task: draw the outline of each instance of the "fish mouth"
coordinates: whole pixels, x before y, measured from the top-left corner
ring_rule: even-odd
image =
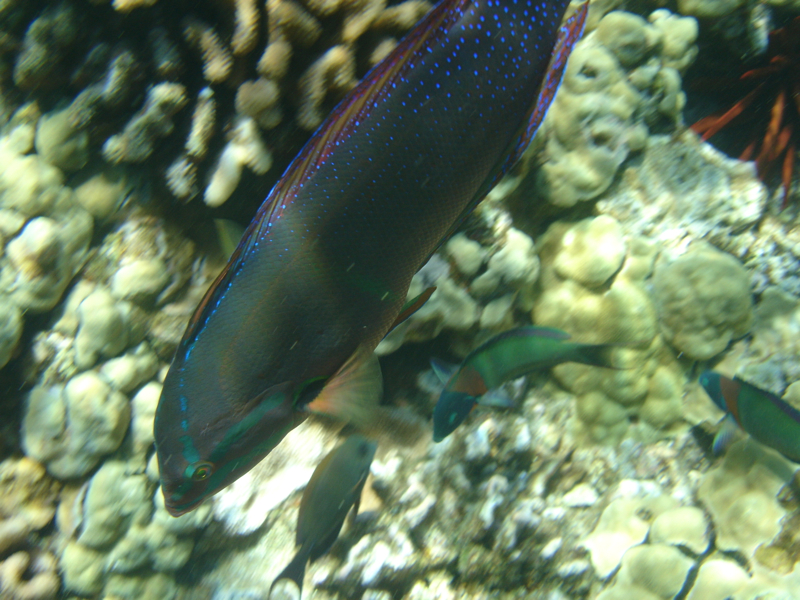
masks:
[[[183,515],[193,510],[197,507],[199,503],[187,506],[180,506],[172,505],[165,503],[165,508],[170,515],[174,517],[178,517]]]
[[[173,517],[178,517],[190,512],[196,508],[202,503],[202,499],[200,500],[182,504],[178,504],[168,501],[166,492],[164,495],[164,503],[166,511]]]

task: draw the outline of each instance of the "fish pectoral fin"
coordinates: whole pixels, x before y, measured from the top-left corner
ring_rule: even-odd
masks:
[[[351,516],[350,525],[357,515],[359,511],[361,497],[363,493],[363,489],[365,485],[369,472],[368,470],[359,480],[352,490],[353,498],[354,498],[353,507],[351,512],[352,518]]]
[[[739,429],[738,425],[733,416],[729,412],[722,420],[720,424],[720,428],[713,441],[712,449],[715,456],[720,456],[731,444]]]
[[[430,361],[431,368],[441,383],[446,384],[458,369],[459,365],[451,363],[435,358],[431,358]]]
[[[374,418],[375,410],[382,396],[382,377],[380,365],[377,356],[371,351],[359,348],[327,382],[316,398],[305,407],[308,411],[326,414],[361,427],[369,425]]]
[[[481,406],[509,409],[516,405],[508,393],[502,388],[497,388],[487,392],[477,399],[477,404]]]
[[[415,297],[406,301],[397,317],[387,332],[391,331],[411,316],[425,304],[436,290],[436,286],[431,286]]]
[[[219,248],[225,260],[229,260],[235,251],[243,236],[246,228],[234,221],[227,219],[214,219],[214,224],[216,231]]]

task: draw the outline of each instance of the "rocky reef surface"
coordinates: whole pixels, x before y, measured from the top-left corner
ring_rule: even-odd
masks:
[[[800,544],[796,536],[800,496],[794,464],[742,434],[723,457],[713,457],[710,444],[721,414],[695,381],[699,370],[712,367],[800,403],[800,229],[786,217],[768,212],[768,193],[751,164],[730,159],[685,129],[683,77],[695,58],[704,19],[737,13],[719,3],[679,3],[679,15],[661,8],[636,15],[597,1],[546,122],[525,158],[414,278],[410,297],[435,284],[433,297],[379,345],[386,381],[387,400],[409,422],[402,435],[385,424],[358,514],[329,553],[309,567],[303,597],[320,599],[415,600],[463,598],[601,600],[800,598]],[[317,462],[338,442],[338,427],[312,420],[293,431],[263,463],[194,512],[175,519],[164,510],[153,449],[152,423],[164,373],[192,311],[225,262],[208,210],[187,214],[175,204],[201,195],[209,207],[232,201],[244,169],[262,175],[321,121],[326,111],[430,7],[426,2],[250,0],[186,3],[157,0],[28,2],[0,1],[0,270],[0,411],[0,596],[13,600],[178,598],[220,600],[266,598],[273,579],[292,557],[299,496]],[[583,343],[615,343],[616,370],[569,364],[507,384],[514,409],[478,409],[445,442],[433,444],[428,420],[440,389],[427,364],[431,355],[457,360],[495,333],[524,324],[557,327]]]

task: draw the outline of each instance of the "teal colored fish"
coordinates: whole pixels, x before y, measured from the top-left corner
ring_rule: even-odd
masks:
[[[376,449],[376,443],[358,434],[351,436],[343,443],[328,454],[316,468],[304,491],[299,510],[295,544],[300,547],[292,560],[278,576],[272,586],[282,579],[291,579],[301,591],[307,562],[313,562],[328,552],[337,538],[351,507],[357,515],[361,495]]]
[[[540,123],[560,81],[570,49],[581,33],[586,14],[586,5],[560,27],[568,0],[443,0],[338,106],[289,167],[256,214],[225,269],[207,293],[190,322],[166,376],[155,419],[155,440],[166,508],[175,516],[190,510],[256,465],[311,411],[326,412],[355,423],[368,423],[381,391],[380,369],[372,350],[390,329],[420,303],[403,306],[412,276],[518,158]]]
[[[476,404],[493,405],[508,405],[501,395],[491,393],[502,384],[537,370],[547,369],[564,362],[576,362],[596,366],[614,368],[611,359],[611,351],[615,346],[607,344],[594,345],[571,342],[567,333],[557,329],[537,327],[522,327],[499,334],[480,346],[468,355],[460,366],[446,370],[434,363],[434,369],[446,384],[433,411],[433,440],[439,443],[461,424]]]
[[[699,378],[699,382],[709,396],[719,408],[727,413],[722,426],[714,441],[714,452],[719,455],[729,443],[738,426],[759,442],[776,450],[792,461],[800,464],[800,412],[776,395],[756,387],[736,377],[731,379],[712,371],[704,371]]]

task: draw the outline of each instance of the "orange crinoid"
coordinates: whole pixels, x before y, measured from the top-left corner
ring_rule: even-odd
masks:
[[[759,177],[764,180],[776,164],[781,164],[781,182],[783,190],[783,203],[788,197],[796,161],[797,146],[800,141],[800,17],[796,17],[788,25],[770,32],[765,65],[745,71],[739,79],[743,82],[753,82],[753,89],[727,110],[701,119],[692,125],[693,130],[707,140],[743,113],[769,111],[766,128],[753,136],[740,156],[740,160],[755,160]]]

